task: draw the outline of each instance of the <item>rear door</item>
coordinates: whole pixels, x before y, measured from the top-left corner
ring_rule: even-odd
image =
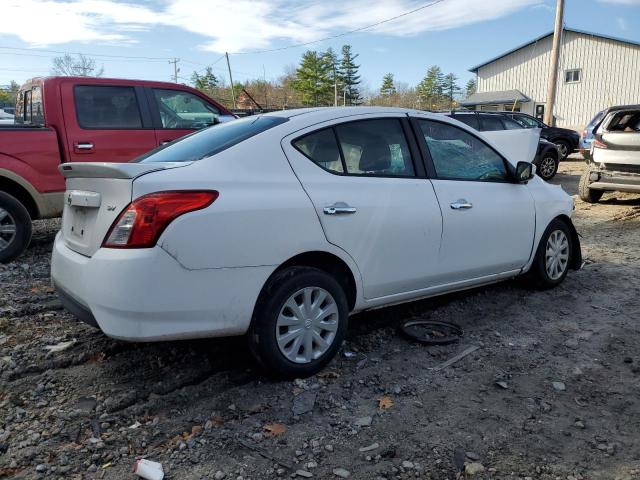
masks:
[[[595,138],[607,147],[602,149],[597,143],[598,149],[598,154],[597,161],[601,163],[612,164],[631,165],[631,164],[640,166],[640,109],[630,109],[611,113],[603,122],[599,128]],[[615,168],[611,164],[609,168]]]
[[[370,299],[417,290],[434,285],[442,225],[440,209],[431,183],[425,176],[407,119],[392,115],[359,115],[356,121],[329,122],[305,129],[283,139],[282,146],[291,165],[313,204],[328,241],[344,250],[354,259],[360,270],[364,287],[364,297]]]
[[[445,283],[464,281],[517,270],[523,267],[529,260],[532,250],[535,228],[535,208],[533,199],[526,185],[511,182],[505,159],[481,139],[469,132],[451,124],[427,118],[419,118],[415,121],[422,137],[430,166],[433,170],[432,181],[442,211],[443,221],[443,231],[437,271]]]
[[[224,111],[199,96],[185,90],[162,88],[147,88],[146,92],[155,128],[156,145],[162,145],[193,132],[234,118]]]
[[[76,82],[66,82],[61,85],[61,91],[69,161],[100,162],[126,162],[154,148],[157,144],[155,134],[142,88],[132,86],[97,84],[89,84],[83,85]]]

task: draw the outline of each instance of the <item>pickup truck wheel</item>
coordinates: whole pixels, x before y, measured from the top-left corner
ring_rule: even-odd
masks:
[[[548,181],[552,179],[556,174],[559,166],[559,162],[557,156],[553,153],[551,151],[547,151],[539,162],[537,166],[537,173],[543,180]]]
[[[578,187],[578,192],[580,199],[586,202],[591,203],[596,203],[600,200],[603,195],[604,191],[589,188],[590,182],[591,184],[590,178],[591,170],[587,168],[583,173],[580,179]]]
[[[337,280],[327,273],[319,269],[307,267],[289,267],[275,274],[265,287],[259,299],[249,333],[249,345],[252,352],[259,362],[270,374],[282,378],[301,378],[316,374],[335,356],[343,341],[347,329],[348,315],[348,305],[346,295]]]
[[[553,142],[556,146],[560,155],[560,160],[565,160],[571,152],[571,149],[569,143],[564,140],[557,140]]]
[[[540,240],[533,263],[529,272],[529,276],[534,286],[540,289],[547,289],[555,287],[564,280],[570,267],[573,253],[572,248],[571,233],[567,225],[562,220],[555,219],[549,225],[543,234]]]
[[[16,199],[12,196],[0,191],[0,263],[8,263],[23,253],[29,244],[32,233],[32,227],[31,218],[25,207]]]

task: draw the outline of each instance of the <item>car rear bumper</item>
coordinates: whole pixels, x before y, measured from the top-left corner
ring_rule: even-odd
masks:
[[[67,247],[59,233],[55,239],[51,267],[52,280],[64,306],[80,320],[98,327],[108,336],[129,341],[153,341],[208,337],[242,335],[248,330],[256,300],[262,287],[275,268],[268,266],[196,270],[187,270],[159,247],[147,249],[101,249],[91,258],[80,255]]]
[[[596,180],[589,184],[589,189],[608,191],[615,191],[631,193],[640,193],[640,174],[634,173],[613,171],[601,170],[595,170],[590,174],[598,177]]]

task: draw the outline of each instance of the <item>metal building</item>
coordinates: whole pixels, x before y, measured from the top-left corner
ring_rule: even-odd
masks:
[[[598,111],[613,105],[640,103],[640,43],[579,30],[564,28],[562,37],[557,88],[556,105],[554,111],[556,125],[581,130]],[[463,107],[484,110],[514,110],[531,114],[542,120],[545,108],[547,79],[552,41],[552,31],[488,61],[469,69],[476,74],[477,92],[460,103]]]

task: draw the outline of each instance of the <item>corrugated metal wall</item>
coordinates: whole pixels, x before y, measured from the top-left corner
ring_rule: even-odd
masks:
[[[563,46],[560,60],[557,96],[555,112],[558,125],[579,130],[591,119],[596,112],[611,105],[640,103],[640,47],[612,40],[570,31],[565,31],[563,39]],[[512,89],[518,89],[537,103],[544,103],[546,99],[547,74],[551,47],[551,35],[535,43],[499,59],[479,69],[477,79],[478,92],[497,91]],[[581,81],[577,83],[565,83],[565,70],[581,68]],[[526,110],[534,109],[532,104]]]

